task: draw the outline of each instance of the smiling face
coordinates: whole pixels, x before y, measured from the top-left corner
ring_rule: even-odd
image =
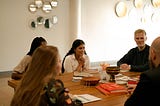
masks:
[[[85,46],[86,45],[82,44],[80,45],[75,49],[74,50],[76,57],[80,57],[84,55],[85,50]]]
[[[140,32],[138,33],[136,33],[134,37],[134,39],[139,49],[144,49],[145,45],[145,40],[146,42],[147,38],[145,34],[146,33]]]

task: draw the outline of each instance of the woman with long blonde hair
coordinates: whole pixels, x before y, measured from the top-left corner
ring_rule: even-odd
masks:
[[[72,101],[67,94],[68,94],[64,87],[64,86],[61,80],[55,80],[56,75],[60,73],[61,69],[61,63],[59,53],[57,47],[51,46],[47,46],[43,47],[40,47],[36,49],[36,50],[33,54],[31,62],[24,76],[21,80],[21,82],[17,88],[13,98],[11,102],[11,106],[51,106],[49,105],[56,106],[68,106],[66,105],[72,106],[73,102]]]

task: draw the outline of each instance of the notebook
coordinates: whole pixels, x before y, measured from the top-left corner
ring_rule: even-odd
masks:
[[[101,100],[101,98],[88,94],[82,94],[80,95],[73,95],[73,99],[77,99],[81,101],[83,103],[87,103],[95,101]]]

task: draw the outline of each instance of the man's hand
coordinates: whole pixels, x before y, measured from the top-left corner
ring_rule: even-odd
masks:
[[[130,65],[126,64],[121,64],[120,67],[121,70],[130,70],[131,69]]]

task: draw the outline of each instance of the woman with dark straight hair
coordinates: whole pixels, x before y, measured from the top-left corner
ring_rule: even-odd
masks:
[[[62,62],[62,73],[66,72],[70,72],[79,71],[77,72],[88,70],[89,68],[90,61],[88,56],[85,50],[85,45],[84,41],[80,39],[76,39],[73,43],[71,48],[65,56]]]
[[[12,75],[11,74],[12,79],[17,79],[15,80],[21,79],[21,78],[26,70],[32,58],[32,55],[33,53],[36,49],[37,48],[40,46],[46,46],[47,45],[47,41],[42,37],[35,37],[32,42],[31,45],[29,52],[27,53],[19,63],[13,70]]]

